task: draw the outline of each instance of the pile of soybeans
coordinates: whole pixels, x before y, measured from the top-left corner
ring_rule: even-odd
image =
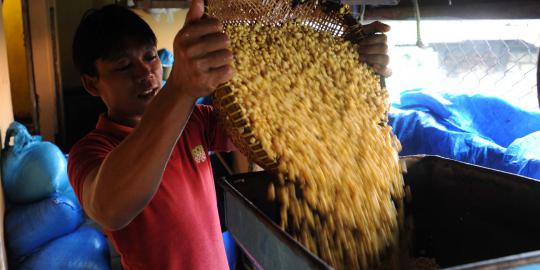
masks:
[[[237,128],[231,132],[233,137],[251,137],[250,145],[259,145],[270,160],[274,160],[279,182],[268,186],[268,196],[278,201],[281,208],[281,227],[314,253],[337,269],[370,269],[378,266],[382,255],[397,242],[402,207],[398,207],[404,196],[403,178],[398,156],[401,145],[387,124],[388,92],[380,86],[379,77],[365,64],[361,63],[355,44],[325,32],[320,32],[298,21],[292,21],[279,25],[246,24],[226,26],[226,32],[230,39],[234,57],[235,76],[229,83],[228,87],[238,114],[242,114],[242,122],[247,128]],[[217,108],[226,111],[221,103]]]

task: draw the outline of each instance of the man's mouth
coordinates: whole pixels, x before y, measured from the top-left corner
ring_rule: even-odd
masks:
[[[138,94],[138,98],[146,99],[151,97],[155,96],[158,91],[159,87],[154,87],[156,88],[149,89]]]

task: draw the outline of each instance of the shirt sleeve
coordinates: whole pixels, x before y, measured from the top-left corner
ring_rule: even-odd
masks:
[[[199,105],[198,108],[201,112],[205,120],[205,130],[208,141],[209,150],[217,152],[226,152],[235,151],[236,149],[231,141],[219,119],[217,112],[213,107],[205,105]]]
[[[68,157],[68,175],[70,183],[81,205],[83,204],[82,198],[84,182],[89,174],[95,169],[99,167],[106,157],[114,148],[114,144],[103,137],[90,134],[77,143],[71,150]]]

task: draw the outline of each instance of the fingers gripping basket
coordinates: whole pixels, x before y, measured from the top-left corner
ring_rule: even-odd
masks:
[[[361,25],[351,16],[349,7],[323,1],[307,1],[306,3],[296,4],[292,1],[282,0],[237,0],[233,1],[213,0],[208,0],[208,14],[219,19],[225,27],[233,25],[249,25],[256,22],[265,25],[279,26],[287,22],[295,21],[321,32],[328,32],[337,37],[344,37],[349,40],[361,40],[364,36]],[[214,94],[214,106],[220,113],[221,120],[233,142],[249,159],[266,169],[272,170],[278,166],[278,157],[270,155],[264,148],[260,140],[253,131],[253,125],[246,115],[248,108],[237,100],[234,87],[230,84],[226,84],[219,87]]]

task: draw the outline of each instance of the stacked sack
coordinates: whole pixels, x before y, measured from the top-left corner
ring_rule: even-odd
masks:
[[[105,238],[102,233],[93,227],[83,224],[85,220],[83,212],[75,196],[67,178],[66,159],[58,147],[48,142],[42,142],[40,137],[32,137],[23,125],[15,122],[8,128],[2,155],[2,175],[4,192],[6,199],[5,234],[10,269],[110,269],[109,249]]]

